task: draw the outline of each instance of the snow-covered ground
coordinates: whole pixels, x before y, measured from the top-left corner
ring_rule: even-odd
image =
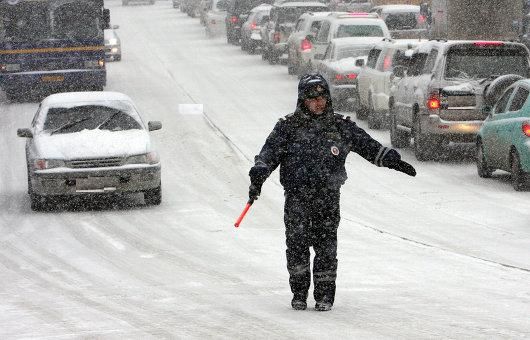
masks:
[[[342,219],[339,231],[339,266],[336,303],[332,312],[292,311],[285,259],[282,191],[276,172],[238,230],[232,226],[247,200],[249,166],[278,118],[295,109],[297,79],[287,75],[286,66],[264,64],[259,55],[247,55],[221,38],[208,40],[200,23],[172,8],[168,0],[156,4],[121,7],[118,2],[108,2],[114,24],[119,24],[123,50],[123,61],[108,64],[109,80],[107,90],[122,92],[132,97],[146,120],[162,120],[164,129],[152,133],[162,157],[164,202],[158,207],[144,207],[140,196],[122,198],[117,205],[105,199],[82,208],[64,207],[52,212],[36,213],[30,210],[26,187],[24,140],[16,137],[16,128],[29,126],[38,103],[7,104],[2,93],[0,99],[0,338],[241,338],[304,338],[421,339],[430,338],[475,339],[530,339],[530,192],[514,192],[505,173],[488,180],[478,178],[472,157],[461,157],[455,149],[447,161],[417,163],[410,150],[401,150],[404,158],[414,164],[419,174],[415,179],[385,168],[377,168],[352,153],[348,162],[349,179],[342,191]],[[372,136],[389,146],[388,131],[368,131]],[[184,104],[203,104],[205,114],[199,114]]]

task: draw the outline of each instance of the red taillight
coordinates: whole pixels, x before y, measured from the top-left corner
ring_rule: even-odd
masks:
[[[275,43],[279,43],[280,41],[280,32],[274,32],[273,38],[273,42]]]
[[[250,25],[251,30],[255,30],[257,27],[257,26],[256,22],[252,22]]]
[[[347,80],[354,80],[357,78],[357,74],[355,73],[350,73],[346,74],[336,74],[335,77],[335,81],[338,82],[346,82],[347,84]]]
[[[427,101],[427,108],[430,110],[435,110],[440,109],[441,105],[440,99],[439,98],[435,96],[431,96]]]
[[[530,121],[527,121],[522,124],[522,130],[524,134],[528,137],[530,137]]]
[[[503,42],[499,41],[478,41],[474,42],[474,45],[478,47],[482,47],[499,46],[503,46],[504,44]]]
[[[423,15],[419,15],[417,21],[420,24],[424,24],[426,21],[426,17]]]
[[[35,168],[39,170],[43,170],[47,168],[47,161],[44,159],[39,159],[35,160]]]
[[[312,45],[310,41],[308,39],[304,39],[303,41],[302,39],[301,46],[301,50],[304,51],[310,50],[312,49]]]
[[[389,71],[392,65],[392,59],[389,55],[385,56],[383,63],[383,71]]]
[[[231,23],[232,23],[234,24],[238,22],[238,17],[236,16],[232,16],[230,19]]]

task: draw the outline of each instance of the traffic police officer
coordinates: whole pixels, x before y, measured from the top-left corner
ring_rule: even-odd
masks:
[[[371,137],[346,116],[336,114],[333,110],[328,84],[320,74],[310,74],[302,77],[298,87],[298,100],[295,112],[280,119],[267,139],[249,173],[251,184],[249,190],[249,197],[252,202],[260,195],[262,184],[271,173],[280,165],[280,181],[285,191],[284,221],[286,226],[287,266],[290,277],[289,281],[293,297],[291,304],[294,309],[303,310],[307,308],[306,302],[311,279],[310,262],[310,246],[314,248],[315,256],[313,266],[314,297],[316,302],[315,309],[319,311],[327,311],[331,309],[335,299],[337,264],[337,230],[340,219],[339,203],[341,186],[347,179],[345,160],[350,151],[357,153],[373,164],[394,169],[412,176],[416,175],[414,168],[409,164],[403,161],[397,151],[383,146]]]

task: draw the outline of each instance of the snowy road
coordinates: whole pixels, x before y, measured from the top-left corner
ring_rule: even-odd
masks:
[[[238,231],[232,225],[246,201],[250,163],[278,118],[295,109],[297,79],[287,75],[286,66],[265,64],[258,55],[249,56],[221,39],[207,39],[199,22],[171,8],[171,2],[161,1],[154,6],[119,6],[118,2],[109,2],[114,25],[119,23],[123,49],[123,61],[108,64],[109,82],[107,89],[124,92],[134,99],[146,119],[163,121],[163,130],[153,133],[163,161],[163,205],[145,208],[140,197],[130,196],[118,204],[104,200],[82,209],[65,208],[43,213],[31,212],[26,191],[24,140],[16,137],[16,128],[28,127],[38,103],[7,104],[2,93],[0,99],[0,338],[48,337],[53,338],[304,338],[421,339],[432,338],[513,339],[530,338],[530,193],[514,192],[505,173],[488,180],[478,178],[471,158],[454,156],[448,161],[418,163],[409,149],[400,151],[419,170],[416,179],[372,165],[352,153],[348,162],[349,179],[343,189],[339,235],[339,267],[336,302],[332,312],[291,311],[285,256],[283,220],[283,194],[276,174],[265,184],[263,192]],[[179,104],[204,104],[204,115],[191,113]],[[368,131],[373,136],[389,146],[388,131]]]

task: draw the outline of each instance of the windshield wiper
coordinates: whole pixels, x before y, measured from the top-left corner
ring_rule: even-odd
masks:
[[[117,115],[121,113],[121,111],[117,111],[109,115],[109,117],[102,122],[102,123],[97,126],[97,129],[100,129],[101,126],[103,126],[109,122]]]
[[[53,130],[50,134],[51,135],[52,135],[63,130],[74,126],[78,124],[87,120],[91,119],[93,117],[85,117],[71,122],[69,122]]]

